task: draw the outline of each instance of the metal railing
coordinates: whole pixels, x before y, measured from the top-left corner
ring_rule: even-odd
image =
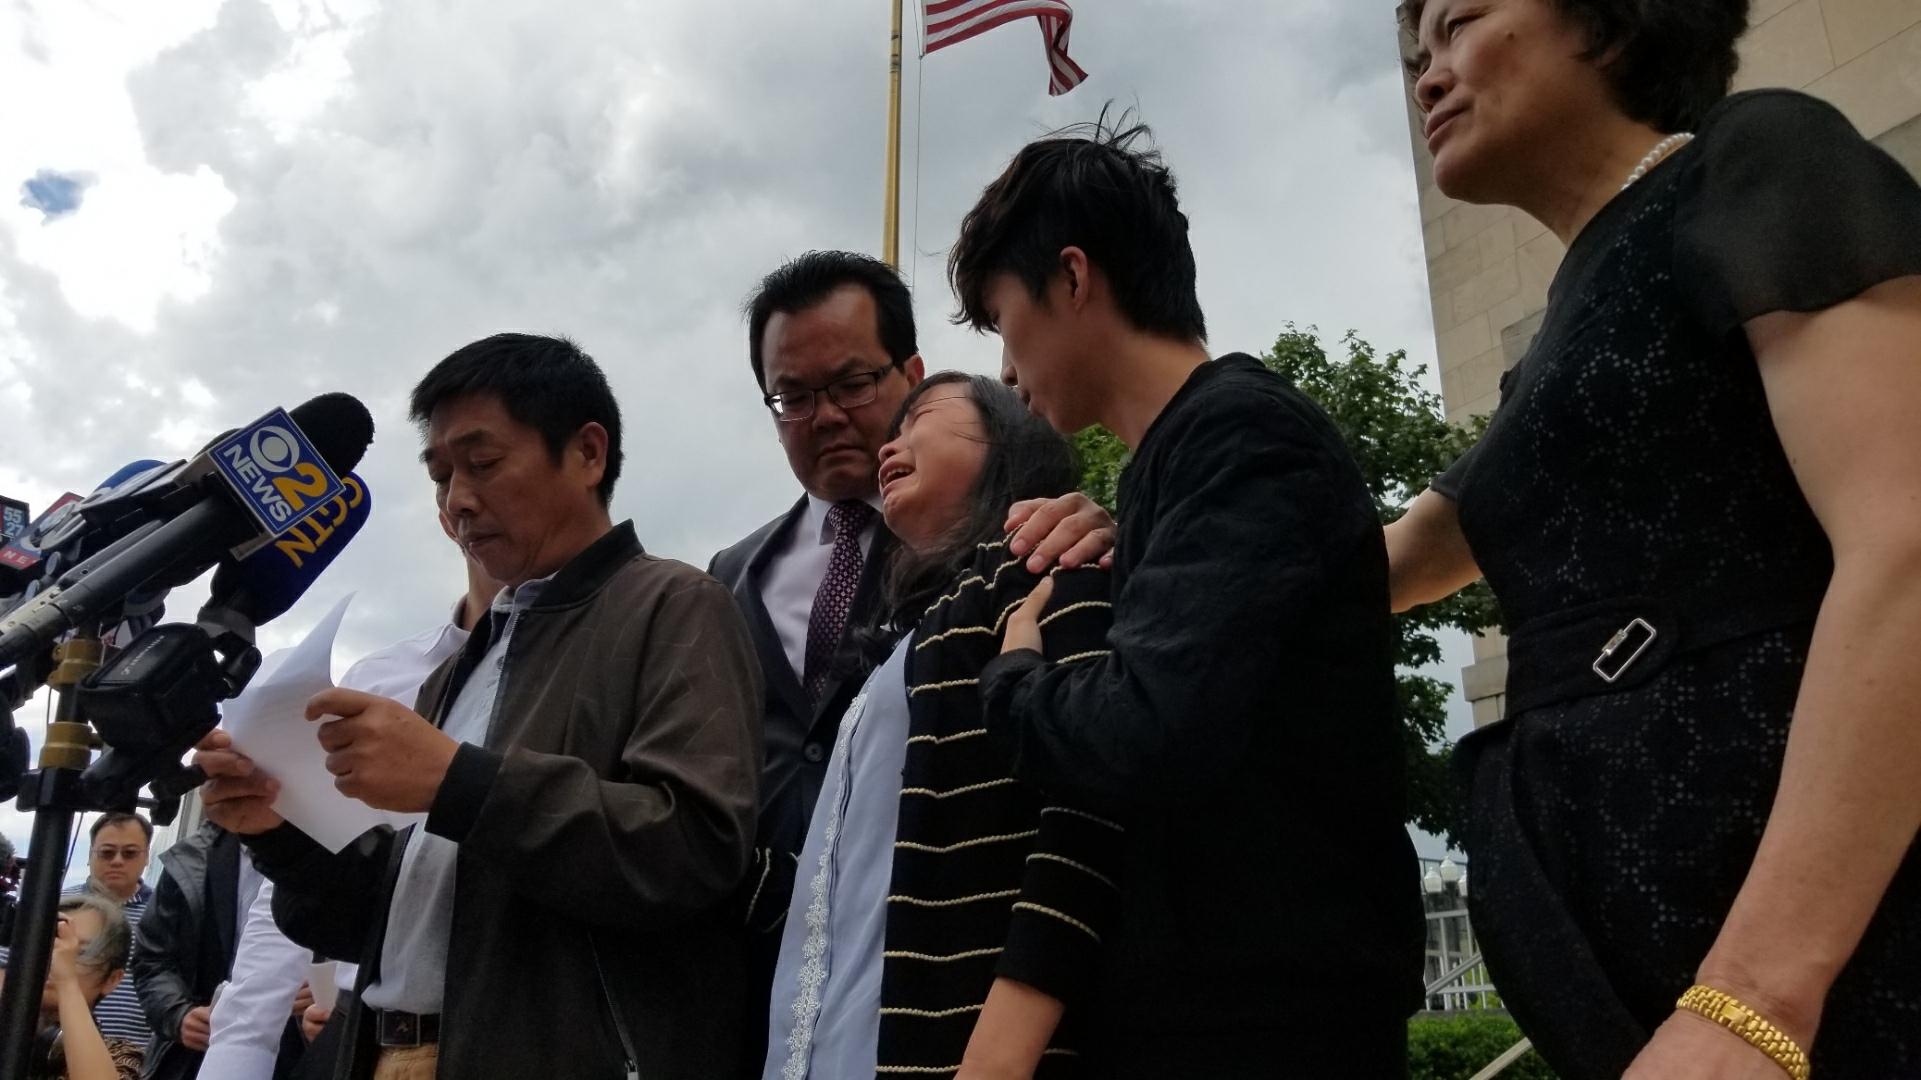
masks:
[[[1478,951],[1460,961],[1425,986],[1425,996],[1432,1001],[1438,997],[1443,1001],[1468,995],[1487,995],[1493,992],[1492,987],[1486,983],[1485,965]],[[1471,1080],[1493,1080],[1526,1055],[1533,1048],[1529,1039],[1523,1038],[1475,1075]],[[1458,986],[1467,976],[1480,975],[1480,982]]]
[[[1498,1006],[1499,999],[1470,926],[1465,901],[1467,885],[1465,869],[1449,860],[1423,860],[1423,890],[1426,896],[1428,931],[1428,969],[1430,977],[1424,989],[1428,1009],[1443,1012],[1457,1012]],[[1493,1080],[1523,1058],[1533,1047],[1525,1037],[1473,1076],[1472,1080]]]
[[[1432,998],[1443,995],[1449,986],[1460,980],[1466,975],[1484,966],[1481,955],[1477,952],[1463,960],[1450,970],[1441,975],[1426,986],[1425,996]],[[1481,987],[1477,986],[1472,989],[1478,993]]]
[[[1492,1080],[1518,1061],[1532,1049],[1531,1041],[1524,1038],[1519,1042],[1499,1056],[1485,1068],[1473,1076],[1470,1080]]]

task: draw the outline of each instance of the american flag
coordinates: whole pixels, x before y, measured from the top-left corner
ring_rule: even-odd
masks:
[[[1069,32],[1073,15],[1071,8],[1064,0],[926,0],[923,55],[927,55],[1012,21],[1028,17],[1036,18],[1041,28],[1050,69],[1049,94],[1064,95],[1088,76],[1068,55]]]

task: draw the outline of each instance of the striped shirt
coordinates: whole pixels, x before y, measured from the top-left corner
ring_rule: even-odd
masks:
[[[1110,811],[1015,781],[1010,749],[984,732],[978,676],[1000,650],[1006,621],[1040,581],[999,542],[981,546],[975,563],[924,616],[911,639],[907,677],[910,718],[888,893],[877,1056],[878,1075],[950,1075],[957,1070],[995,979],[1015,979],[1067,1005],[1034,1075],[1042,1080],[1097,1076],[1079,1058],[1096,1028],[1104,939],[1119,908],[1124,832]],[[1054,574],[1054,593],[1040,619],[1047,659],[1067,667],[1106,655],[1111,609],[1108,574],[1088,567]]]

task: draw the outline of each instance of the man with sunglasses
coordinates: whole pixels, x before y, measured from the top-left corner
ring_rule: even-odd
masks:
[[[65,890],[67,895],[91,894],[120,907],[130,928],[137,927],[154,895],[154,889],[143,880],[151,856],[152,826],[144,817],[134,813],[117,812],[105,814],[96,820],[90,832],[89,875],[85,883]],[[137,994],[135,978],[120,979],[94,1011],[103,1036],[145,1047],[153,1036]],[[123,966],[130,957],[122,958]]]
[[[750,932],[752,1015],[764,1015],[798,856],[842,715],[868,673],[850,638],[871,620],[884,566],[895,544],[879,515],[878,454],[901,403],[924,376],[909,290],[895,269],[869,256],[839,251],[809,252],[768,274],[747,303],[749,360],[789,466],[805,493],[788,510],[715,557],[708,571],[729,587],[745,617],[765,676],[764,755],[756,862],[742,899]],[[1113,546],[1113,521],[1098,505],[1078,494],[1034,509],[1025,531],[1041,538],[1035,554],[1071,567],[1101,559]],[[761,1055],[751,1047],[745,1056],[757,1076]]]

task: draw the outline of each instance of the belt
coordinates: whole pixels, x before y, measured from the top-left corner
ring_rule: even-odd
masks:
[[[409,1047],[437,1044],[440,1033],[440,1016],[436,1014],[417,1014],[399,1011],[375,1009],[374,1011],[378,1045],[384,1048]]]
[[[1827,576],[1816,582],[1745,582],[1664,599],[1636,597],[1599,601],[1532,619],[1512,629],[1509,639],[1506,714],[1512,717],[1543,705],[1633,689],[1652,681],[1671,660],[1682,655],[1756,633],[1814,621],[1826,590]]]

